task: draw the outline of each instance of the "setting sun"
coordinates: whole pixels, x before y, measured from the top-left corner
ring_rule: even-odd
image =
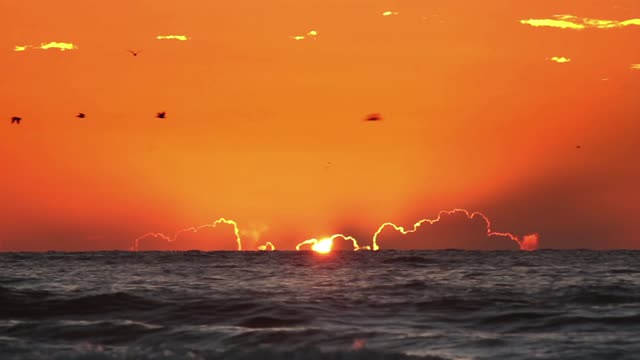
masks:
[[[331,238],[325,238],[320,240],[312,246],[312,250],[318,253],[325,254],[330,253],[332,249],[333,245],[333,239]]]

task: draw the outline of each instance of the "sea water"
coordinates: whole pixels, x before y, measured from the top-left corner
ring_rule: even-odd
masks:
[[[580,359],[640,359],[640,252],[552,251],[471,252],[470,251],[426,251],[335,252],[325,255],[308,252],[170,252],[14,253],[0,254],[0,359]]]

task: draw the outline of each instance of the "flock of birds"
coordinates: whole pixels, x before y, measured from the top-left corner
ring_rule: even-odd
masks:
[[[368,115],[365,119],[365,121],[379,121],[383,118],[379,115],[381,114],[372,114]],[[15,116],[11,118],[11,124],[17,124],[19,125],[22,119],[21,117],[17,117]],[[167,118],[166,117],[166,111],[163,111],[156,114],[156,118],[163,119]],[[79,113],[75,116],[82,119],[86,118],[86,114],[84,113]]]
[[[11,124],[14,124],[19,125],[20,123],[23,119],[20,117],[15,116],[11,118]],[[167,118],[166,117],[166,111],[161,111],[163,112],[159,112],[156,114],[156,118],[163,119]],[[80,112],[76,115],[76,119],[77,118],[83,119],[87,117],[85,113]],[[137,51],[129,50],[127,51],[132,54],[134,57],[139,55],[141,51]]]
[[[11,124],[15,124],[19,125],[22,119],[21,117],[17,117],[15,116],[11,118]],[[166,113],[164,110],[163,112],[159,112],[156,114],[156,118],[163,119],[167,118],[166,117]],[[76,118],[78,118],[82,119],[86,118],[86,114],[84,113],[78,113],[76,116]]]
[[[383,118],[377,113],[369,114],[365,119],[365,121],[379,121]],[[20,117],[15,116],[11,118],[11,124],[15,124],[19,125],[23,118]],[[156,118],[161,119],[166,119],[167,115],[165,110],[156,114]],[[128,51],[132,56],[137,57],[141,52],[141,50],[137,51],[129,50]],[[78,113],[75,117],[82,119],[86,118],[86,113]]]
[[[365,121],[379,121],[383,119],[379,113],[374,113],[368,115],[365,119]],[[15,116],[11,118],[11,124],[15,124],[19,125],[23,118]],[[156,118],[161,119],[166,119],[167,116],[166,111],[156,113]],[[137,57],[141,52],[141,50],[137,51],[129,50],[128,51],[132,56]],[[82,119],[86,118],[86,113],[79,113],[75,116]]]
[[[370,122],[383,120],[381,114],[377,113],[373,113],[366,116],[364,120]],[[13,116],[11,119],[11,124],[17,124],[19,125],[22,118]],[[166,119],[166,111],[156,113],[156,118],[161,119]],[[128,51],[132,56],[136,57],[142,52],[138,51],[128,50]],[[82,113],[77,113],[79,114],[75,117],[83,119],[86,118],[86,114]],[[575,149],[582,149],[581,145],[577,145]]]

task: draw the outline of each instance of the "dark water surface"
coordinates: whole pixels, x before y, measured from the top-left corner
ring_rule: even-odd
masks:
[[[433,359],[640,359],[640,252],[548,251],[530,252],[484,252],[440,251],[406,252],[383,251],[379,252],[339,252],[326,256],[305,252],[130,253],[123,252],[20,254],[0,254],[0,359]]]

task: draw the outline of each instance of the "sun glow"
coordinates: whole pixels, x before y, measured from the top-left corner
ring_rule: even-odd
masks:
[[[324,238],[312,245],[311,249],[316,252],[322,254],[326,254],[331,252],[333,245],[333,239],[331,238]]]

